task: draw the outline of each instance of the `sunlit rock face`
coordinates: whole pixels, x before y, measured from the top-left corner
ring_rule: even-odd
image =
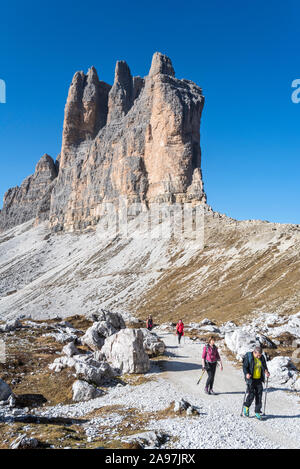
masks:
[[[177,79],[170,58],[156,52],[153,57],[149,75],[143,78],[138,76],[133,77],[125,61],[117,61],[114,82],[112,87],[100,81],[94,68],[90,69],[87,75],[82,72],[77,72],[72,81],[65,110],[65,116],[59,174],[52,195],[50,217],[51,227],[56,231],[83,231],[96,225],[100,218],[104,203],[118,203],[120,197],[125,197],[128,203],[138,203],[147,208],[154,202],[183,202],[197,200],[205,201],[201,171],[200,130],[200,122],[204,101],[201,89],[191,81]]]
[[[84,231],[96,226],[109,202],[117,206],[121,197],[129,204],[138,203],[145,211],[154,203],[164,203],[206,201],[201,172],[200,123],[204,100],[201,89],[191,81],[176,78],[171,59],[157,51],[153,57],[149,73],[146,77],[132,76],[130,69],[125,61],[117,61],[114,82],[112,86],[99,79],[96,69],[92,66],[85,75],[83,71],[76,72],[71,83],[65,108],[61,151],[55,163],[47,154],[38,163],[35,173],[24,181],[21,186],[9,190],[5,196],[3,209],[0,215],[0,230],[4,230],[34,218],[36,224],[49,219],[52,231]]]

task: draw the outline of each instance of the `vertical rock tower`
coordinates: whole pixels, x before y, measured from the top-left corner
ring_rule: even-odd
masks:
[[[61,152],[55,164],[46,154],[42,160],[49,170],[30,177],[30,189],[26,179],[21,187],[8,190],[0,217],[0,228],[5,229],[33,217],[38,221],[49,219],[51,228],[55,231],[84,231],[96,225],[99,220],[101,209],[107,202],[117,204],[120,196],[127,198],[128,203],[140,203],[146,207],[158,202],[183,202],[206,201],[201,172],[200,123],[204,100],[201,88],[191,81],[176,78],[171,59],[157,51],[153,57],[149,73],[146,77],[133,76],[125,61],[117,61],[113,86],[100,80],[94,67],[89,68],[87,75],[83,71],[75,73],[69,90],[65,111]],[[17,207],[26,205],[25,215],[21,216]]]
[[[72,81],[66,106],[60,166],[60,170],[52,196],[50,223],[54,230],[84,230],[96,224],[99,218],[99,207],[105,202],[116,202],[120,196],[126,196],[129,203],[139,202],[148,206],[154,202],[180,202],[205,200],[201,171],[200,122],[204,101],[201,89],[191,81],[177,79],[170,59],[161,53],[154,53],[149,75],[144,78],[133,77],[126,62],[120,61],[116,63],[114,83],[112,87],[100,81],[94,68],[90,69],[87,75],[77,71]]]

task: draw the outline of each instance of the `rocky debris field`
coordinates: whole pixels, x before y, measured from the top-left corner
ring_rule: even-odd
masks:
[[[64,319],[57,317],[50,320],[39,321],[24,317],[7,321],[0,326],[0,338],[6,345],[6,361],[0,364],[0,418],[1,448],[204,448],[208,447],[245,448],[257,447],[264,448],[287,447],[285,437],[278,438],[283,422],[294,423],[293,432],[297,429],[299,409],[299,380],[298,361],[300,316],[256,315],[243,326],[229,322],[221,324],[206,318],[199,323],[186,324],[186,334],[179,348],[174,333],[174,323],[164,323],[150,332],[143,327],[144,323],[128,315],[103,310],[89,317],[75,316]],[[287,414],[287,420],[273,414],[269,424],[278,427],[274,435],[270,429],[264,435],[256,428],[253,419],[244,419],[239,416],[244,386],[240,370],[242,354],[257,343],[262,344],[269,359],[268,366],[271,372],[270,385],[270,401],[273,392]],[[201,371],[201,350],[208,336],[213,334],[216,338],[225,362],[225,372],[219,375],[219,387],[227,390],[209,401],[196,382]],[[291,447],[296,444],[296,436],[291,442]]]
[[[158,355],[163,355],[166,347],[156,334],[142,327],[143,323],[130,315],[122,315],[103,310],[98,314],[93,314],[89,317],[76,316],[64,319],[58,317],[44,321],[38,321],[23,317],[19,319],[9,320],[0,325],[0,337],[5,345],[6,354],[4,363],[0,363],[1,376],[0,387],[0,423],[3,436],[0,446],[4,448],[70,447],[94,447],[98,445],[106,447],[144,447],[148,440],[154,444],[156,432],[145,435],[139,443],[130,438],[133,429],[141,430],[139,424],[144,428],[150,415],[155,417],[156,411],[143,413],[143,408],[135,410],[135,401],[130,409],[121,400],[118,404],[111,397],[115,391],[117,396],[123,388],[127,391],[141,386],[145,383],[154,381],[159,369],[156,363]],[[110,397],[110,401],[105,405],[96,400]],[[159,442],[167,440],[158,433],[157,437]],[[65,406],[69,406],[70,411],[64,412]],[[70,440],[68,446],[63,440]],[[172,408],[165,411],[173,413]],[[181,413],[182,409],[178,409],[176,413]]]

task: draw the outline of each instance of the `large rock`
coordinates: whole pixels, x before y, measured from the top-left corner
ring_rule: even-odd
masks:
[[[83,337],[81,337],[81,342],[83,345],[87,345],[90,349],[96,351],[101,349],[104,344],[104,340],[105,340],[103,336],[99,334],[98,329],[98,323],[95,323],[94,325],[87,329],[87,330]]]
[[[259,345],[255,334],[250,334],[246,331],[240,328],[236,328],[235,330],[225,333],[225,342],[227,346],[236,356],[237,360],[242,360],[243,356],[248,352],[253,350],[256,345]]]
[[[74,342],[69,342],[68,344],[63,347],[62,352],[65,355],[69,357],[73,357],[74,355],[78,355],[81,353],[76,346]]]
[[[106,380],[110,379],[115,376],[115,371],[111,367],[106,361],[98,361],[91,353],[86,355],[75,355],[72,357],[68,357],[66,356],[55,359],[53,363],[49,365],[49,369],[55,372],[59,372],[66,367],[73,368],[77,377],[90,383],[97,385],[103,384]]]
[[[149,354],[154,356],[163,354],[165,350],[165,343],[160,339],[158,337],[155,333],[151,332],[147,329],[146,328],[142,328],[140,329],[143,334],[143,343],[145,351]]]
[[[38,447],[39,446],[39,442],[36,438],[28,437],[25,435],[21,435],[15,440],[10,444],[11,449],[34,449]]]
[[[125,328],[125,323],[122,317],[119,313],[113,313],[108,311],[102,310],[99,314],[95,315],[97,321],[89,328],[87,330],[85,334],[81,339],[81,343],[88,346],[93,350],[96,351],[101,349],[103,345],[106,338],[116,333],[121,329]]]
[[[12,394],[13,396],[13,393],[9,385],[1,379],[0,380],[0,401],[7,401]]]
[[[103,347],[102,346],[102,351],[105,355],[107,359],[112,365],[113,367],[118,369],[123,373],[146,373],[150,368],[150,363],[149,358],[144,349],[144,337],[142,331],[139,329],[124,329],[113,335],[107,338]]]
[[[285,385],[289,388],[293,388],[299,376],[296,368],[289,357],[279,356],[274,358],[268,362],[268,368],[270,372],[270,383],[274,385]]]
[[[116,330],[119,330],[125,328],[125,322],[122,315],[121,314],[116,312],[112,312],[102,309],[100,313],[98,313],[98,316],[97,321],[100,322],[105,322]]]
[[[72,389],[73,393],[73,401],[78,402],[82,401],[86,401],[99,397],[103,394],[102,390],[98,389],[94,386],[89,384],[86,381],[78,380],[73,383]]]

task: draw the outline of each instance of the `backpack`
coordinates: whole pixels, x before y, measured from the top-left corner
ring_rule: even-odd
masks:
[[[151,319],[147,319],[146,323],[146,327],[149,328],[149,327],[152,328],[153,326],[153,320]]]

